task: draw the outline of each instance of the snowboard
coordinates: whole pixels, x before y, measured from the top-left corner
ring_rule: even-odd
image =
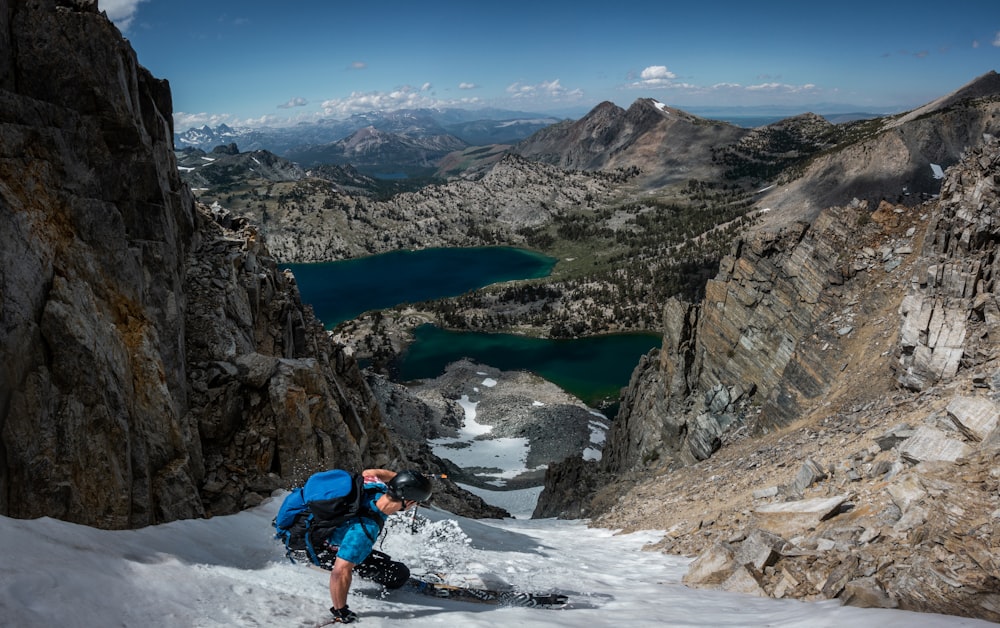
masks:
[[[530,592],[511,590],[496,590],[488,588],[448,584],[441,575],[431,574],[419,577],[410,577],[403,589],[434,597],[499,606],[555,608],[564,606],[568,601],[568,597],[562,594],[554,593]]]

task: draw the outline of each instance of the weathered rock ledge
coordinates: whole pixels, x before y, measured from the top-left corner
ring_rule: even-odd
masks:
[[[767,596],[811,599],[835,598],[848,603],[1000,620],[1000,373],[997,350],[994,226],[1000,215],[1000,142],[989,137],[948,172],[939,200],[911,210],[884,204],[871,214],[854,207],[827,209],[814,224],[744,244],[698,308],[672,303],[666,310],[665,346],[638,367],[627,397],[637,400],[606,448],[606,465],[566,463],[550,471],[540,514],[584,513],[600,526],[625,529],[661,529],[667,532],[655,549],[695,556],[687,583]],[[592,500],[568,499],[557,486],[568,478],[598,488]]]
[[[134,52],[94,3],[10,0],[0,12],[0,311],[0,513],[17,517],[49,516],[105,528],[137,527],[181,518],[228,513],[256,503],[275,488],[292,486],[313,471],[332,466],[389,465],[401,460],[355,362],[334,345],[300,299],[293,281],[279,270],[253,228],[196,206],[188,188],[179,180],[173,150],[170,88],[139,65]]]

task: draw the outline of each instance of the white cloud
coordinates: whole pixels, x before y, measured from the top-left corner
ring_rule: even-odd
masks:
[[[1000,31],[998,31],[992,43],[992,45],[996,47],[1000,47]]]
[[[678,77],[675,73],[671,71],[665,66],[658,65],[656,66],[649,66],[642,70],[639,76],[639,80],[634,81],[630,86],[634,88],[639,88],[652,89],[674,87],[679,86],[673,81]],[[634,78],[634,73],[629,78]]]
[[[765,94],[769,97],[809,94],[817,95],[821,91],[817,85],[810,83],[799,85],[793,85],[774,80],[774,75],[761,75],[755,78],[760,82],[750,85],[745,85],[733,82],[721,82],[710,85],[701,85],[679,81],[676,73],[661,65],[647,66],[637,77],[633,74],[629,74],[629,82],[624,85],[624,89],[639,90],[671,90],[671,98],[685,100],[716,98],[736,99],[734,102],[743,97]]]
[[[192,128],[199,128],[206,125],[213,127],[223,123],[232,124],[234,120],[232,114],[209,114],[204,112],[198,113],[173,112],[175,131],[183,131]]]
[[[459,89],[463,90],[467,90],[476,89],[480,86],[474,83],[464,82],[459,83]]]
[[[376,110],[390,111],[400,109],[441,107],[479,104],[479,98],[468,98],[447,100],[437,99],[427,93],[431,88],[431,83],[426,83],[419,88],[405,86],[390,92],[353,92],[348,97],[325,100],[321,105],[324,116],[345,117],[353,114]]]
[[[279,103],[278,108],[287,109],[304,106],[308,104],[308,102],[305,98],[299,97],[294,97],[286,103],[280,104]]]
[[[768,82],[755,85],[751,85],[744,88],[748,91],[755,92],[786,93],[796,94],[816,91],[817,87],[815,84],[806,84],[798,86],[775,82]]]
[[[668,70],[666,66],[649,66],[642,71],[640,77],[644,80],[671,80],[677,77],[673,72]]]
[[[349,69],[356,70],[362,70],[367,69],[367,63],[360,61],[354,61],[349,67]]]
[[[579,100],[583,95],[583,91],[579,89],[568,89],[562,86],[558,78],[551,81],[546,81],[533,85],[528,85],[520,83],[513,83],[506,88],[506,92],[514,99],[521,100],[531,99],[538,100],[545,100],[549,102],[565,102]]]
[[[720,82],[708,85],[701,85],[666,78],[674,74],[661,66],[654,66],[643,71],[642,78],[631,77],[633,81],[623,84],[622,89],[633,91],[661,92],[669,91],[669,96],[658,96],[676,106],[689,105],[703,105],[710,102],[719,105],[788,104],[797,102],[805,98],[812,99],[827,94],[835,93],[835,90],[825,90],[812,83],[797,85],[776,81],[769,77],[756,77],[759,82],[748,85],[735,82]]]
[[[99,8],[107,13],[108,18],[122,31],[127,31],[138,9],[138,5],[147,0],[100,0]]]

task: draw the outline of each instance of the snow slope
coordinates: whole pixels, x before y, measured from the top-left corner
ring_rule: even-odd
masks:
[[[617,536],[607,530],[587,528],[583,523],[552,520],[468,520],[438,511],[421,510],[414,533],[408,513],[393,518],[379,547],[415,570],[476,574],[488,582],[535,590],[556,590],[570,594],[570,606],[559,610],[501,608],[430,598],[399,590],[384,597],[374,585],[356,579],[348,604],[362,616],[362,626],[501,626],[573,628],[580,626],[761,626],[918,628],[992,625],[985,622],[944,616],[839,607],[835,602],[803,603],[689,589],[679,584],[688,560],[642,550],[643,545],[660,537],[652,532]],[[0,573],[0,624],[21,627],[189,626],[194,627],[251,626],[312,627],[327,616],[329,602],[326,573],[287,561],[279,544],[271,539],[271,521],[280,502],[280,494],[257,508],[230,516],[175,522],[133,531],[103,531],[50,519],[20,520],[0,517],[3,544]]]
[[[447,573],[452,583],[480,580],[492,586],[567,594],[571,602],[563,609],[500,608],[426,597],[402,590],[385,595],[377,586],[355,578],[348,605],[361,615],[363,628],[386,626],[503,626],[564,628],[629,626],[710,627],[715,628],[762,626],[816,628],[921,628],[994,626],[984,621],[900,611],[840,607],[836,601],[808,603],[691,589],[679,584],[690,560],[643,550],[645,544],[659,540],[663,533],[652,531],[623,535],[575,521],[529,519],[541,487],[516,491],[471,489],[522,519],[470,520],[430,508],[392,516],[377,548],[406,563],[414,573]],[[272,520],[285,493],[278,493],[253,510],[212,519],[179,521],[132,531],[104,531],[51,519],[23,520],[0,517],[0,626],[83,628],[128,627],[312,627],[330,617],[327,573],[288,561],[273,535]],[[483,460],[510,465],[499,474],[525,464],[521,455],[501,455],[510,448],[506,438],[476,442]],[[475,422],[475,405],[466,403],[466,438],[489,431]]]

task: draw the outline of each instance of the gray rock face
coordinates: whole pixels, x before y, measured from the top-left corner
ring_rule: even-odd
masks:
[[[396,457],[376,406],[355,365],[328,342],[321,327],[301,304],[292,280],[280,272],[251,229],[197,208],[187,187],[178,178],[172,147],[171,97],[168,86],[140,66],[132,49],[93,3],[8,1],[0,11],[0,307],[0,514],[19,517],[49,516],[109,528],[136,527],[177,518],[226,513],[257,502],[278,486],[288,486],[321,467],[388,463]]]
[[[864,210],[862,206],[834,208],[820,216],[813,225],[798,224],[776,233],[763,233],[734,246],[733,254],[722,261],[719,275],[707,283],[705,300],[696,306],[670,301],[664,309],[664,343],[658,360],[652,355],[638,365],[612,431],[604,467],[611,474],[670,459],[682,465],[706,459],[720,446],[725,433],[752,420],[757,428],[768,429],[783,425],[798,415],[800,402],[822,394],[836,367],[842,325],[836,320],[826,325],[837,288],[852,272],[839,252],[855,234],[851,231]],[[751,401],[759,407],[753,415],[747,411]]]
[[[761,397],[760,414],[749,418],[761,431],[756,438],[734,438],[711,458],[678,469],[679,455],[665,468],[636,458],[619,473],[633,478],[600,488],[590,504],[601,507],[597,524],[635,529],[637,520],[668,532],[661,545],[669,551],[692,550],[699,555],[684,582],[753,594],[814,600],[836,598],[850,604],[950,614],[1000,621],[997,558],[1000,510],[996,354],[992,248],[981,225],[993,223],[1000,199],[990,195],[1000,169],[1000,142],[989,137],[948,172],[941,200],[921,206],[920,220],[929,224],[922,257],[908,257],[915,228],[900,220],[908,210],[883,204],[862,221],[851,221],[843,208],[826,211],[819,219],[837,218],[853,235],[827,250],[850,272],[824,282],[801,282],[798,297],[783,285],[813,273],[821,264],[785,265],[773,277],[772,291],[747,292],[745,277],[795,253],[811,234],[828,238],[813,224],[799,238],[760,255],[756,246],[719,272],[728,284],[710,287],[696,327],[692,394],[667,402],[676,369],[648,361],[633,382],[655,388],[629,392],[630,398],[655,400],[644,417],[631,414],[612,444],[624,452],[658,424],[675,425],[679,420],[649,410],[669,407],[687,417],[719,411],[737,382],[754,382]],[[792,356],[782,365],[782,352],[759,344],[758,366],[741,353],[747,332],[793,339]],[[927,289],[932,312],[916,323],[910,318],[919,308],[898,307],[915,293],[920,300]],[[979,269],[974,272],[925,273],[929,250],[955,269]],[[661,512],[637,509],[629,505],[652,494],[669,503]],[[948,369],[934,368],[950,362],[937,348],[959,348],[963,356]],[[799,423],[763,434],[798,407]],[[814,317],[808,337],[791,333],[806,316]],[[761,546],[756,537],[764,531],[785,541]],[[748,311],[750,302],[761,308],[778,308],[781,316]],[[961,341],[945,338],[962,325],[968,331]],[[909,277],[935,276],[934,289]],[[714,306],[718,311],[711,326],[704,321]],[[716,341],[740,336],[740,346]],[[791,481],[774,487],[776,476]],[[869,241],[876,224],[883,231]],[[686,514],[670,515],[671,506]],[[617,489],[618,499],[605,497]]]
[[[921,390],[954,376],[963,362],[973,365],[991,357],[983,353],[980,339],[1000,334],[1000,310],[996,302],[997,292],[993,233],[1000,216],[1000,194],[994,173],[1000,168],[1000,151],[996,150],[997,140],[992,139],[951,171],[941,190],[943,211],[929,224],[920,261],[914,274],[909,291],[900,308],[902,319],[899,382],[910,389]]]
[[[2,393],[4,459],[0,510],[16,516],[48,515],[113,527],[150,523],[158,518],[156,488],[171,466],[190,464],[199,452],[183,443],[187,391],[184,379],[184,263],[197,221],[190,197],[172,174],[170,90],[143,70],[114,27],[92,9],[76,11],[49,3],[10,2],[0,14],[0,32],[11,34],[0,54],[0,107],[5,113],[0,129],[0,176],[3,198],[0,226],[3,274]],[[195,515],[201,508],[189,502],[176,508]]]
[[[901,239],[876,248],[859,246],[861,241],[895,229],[899,221],[896,208],[885,203],[871,213],[863,201],[823,211],[812,224],[798,223],[776,231],[764,231],[734,245],[733,254],[722,261],[718,276],[707,283],[705,300],[696,306],[670,302],[664,309],[664,343],[658,360],[653,355],[641,362],[634,374],[620,414],[613,427],[602,468],[613,474],[657,463],[689,464],[704,459],[719,447],[727,431],[750,421],[757,430],[777,429],[800,416],[802,407],[823,394],[847,362],[841,351],[855,333],[849,319],[835,310],[843,284],[859,273],[888,273],[900,267],[878,263],[900,259],[914,249]],[[995,301],[992,244],[987,232],[1000,218],[993,216],[1000,206],[993,174],[1000,165],[996,139],[987,138],[986,144],[953,169],[942,187],[942,213],[931,221],[917,268],[927,272],[918,272],[900,306],[901,317],[898,382],[917,391],[956,374],[961,364],[975,365],[995,355],[978,340],[999,335],[1000,312]],[[985,438],[997,420],[992,416],[969,419],[982,425],[976,438]],[[759,408],[751,417],[743,408],[750,400]]]

